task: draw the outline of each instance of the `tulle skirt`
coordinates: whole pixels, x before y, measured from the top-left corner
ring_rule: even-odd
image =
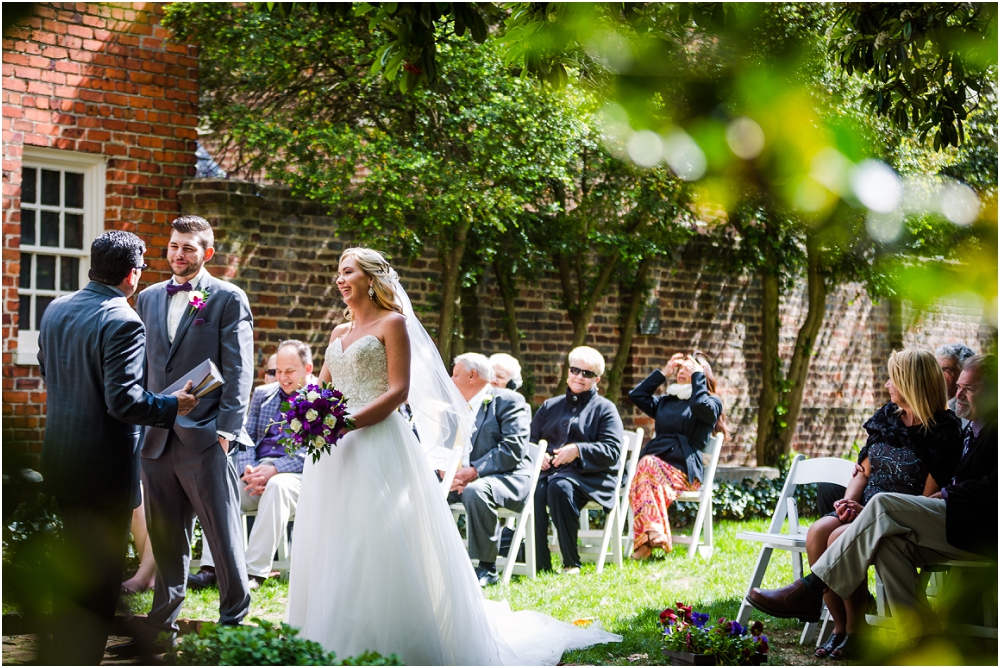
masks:
[[[405,420],[395,412],[383,422],[350,433],[315,464],[307,459],[296,515],[291,555],[291,572],[286,622],[343,659],[372,649],[384,655],[397,654],[406,665],[555,665],[565,650],[622,640],[596,625],[583,629],[531,611],[512,612],[506,604],[485,600],[439,484]]]

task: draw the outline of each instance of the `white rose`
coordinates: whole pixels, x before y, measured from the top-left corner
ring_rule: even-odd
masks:
[[[315,436],[313,439],[313,443],[314,447],[319,448],[323,447],[326,443],[322,436]]]
[[[331,436],[332,432],[332,430],[330,429],[324,429],[324,436],[327,437]]]
[[[307,393],[307,399],[310,401],[315,401],[321,397],[322,396],[318,393],[314,391],[311,391]]]
[[[334,427],[336,424],[336,420],[333,414],[328,414],[324,419],[323,424],[328,427]]]
[[[310,422],[310,423],[314,421],[318,418],[318,412],[314,409],[310,409],[306,414],[306,420]]]
[[[301,431],[302,426],[301,422],[297,419],[293,418],[290,423],[289,426],[292,431],[297,433],[297,432]]]

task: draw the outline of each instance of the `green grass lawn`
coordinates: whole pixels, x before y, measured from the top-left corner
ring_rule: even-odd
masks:
[[[759,550],[759,546],[734,539],[739,531],[766,529],[767,520],[743,522],[720,521],[715,527],[717,549],[711,561],[688,560],[685,546],[680,546],[665,558],[636,562],[627,559],[622,569],[610,564],[597,576],[592,565],[586,565],[579,577],[548,573],[533,580],[516,576],[510,585],[486,589],[488,598],[499,600],[506,599],[514,610],[536,610],[568,622],[582,618],[598,618],[605,629],[623,635],[623,642],[567,653],[563,660],[568,663],[640,665],[662,663],[658,617],[661,610],[679,601],[692,605],[696,610],[710,613],[714,617],[735,618]],[[771,663],[796,664],[812,663],[811,654],[798,647],[797,638],[801,625],[793,620],[774,620],[762,615],[754,615],[762,620],[773,643]],[[287,582],[269,581],[253,594],[250,615],[272,620],[282,619],[287,598]],[[214,621],[218,614],[218,592],[215,588],[198,592],[190,592],[181,611],[181,617]],[[791,581],[792,572],[789,554],[776,552],[763,586],[781,586]],[[134,613],[148,612],[152,596],[147,593],[129,597],[128,603]]]

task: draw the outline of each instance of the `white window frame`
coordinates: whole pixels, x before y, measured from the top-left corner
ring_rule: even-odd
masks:
[[[79,287],[86,286],[90,260],[90,242],[103,232],[106,190],[106,156],[100,155],[41,148],[25,145],[23,149],[22,170],[27,167],[42,169],[69,170],[84,173],[83,249],[68,249],[45,246],[20,244],[20,251],[25,253],[74,257],[80,258],[80,270]],[[22,329],[19,321],[16,365],[37,365],[38,332],[31,329],[32,322],[27,329]],[[56,293],[65,294],[57,285]],[[22,266],[21,270],[32,270]],[[17,204],[20,210],[20,198]]]

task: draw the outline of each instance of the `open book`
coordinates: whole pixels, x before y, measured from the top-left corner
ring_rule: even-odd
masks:
[[[182,389],[189,380],[193,382],[191,393],[200,398],[222,386],[225,382],[218,368],[210,358],[206,360],[182,376],[181,379],[162,390],[161,394],[171,394]]]

